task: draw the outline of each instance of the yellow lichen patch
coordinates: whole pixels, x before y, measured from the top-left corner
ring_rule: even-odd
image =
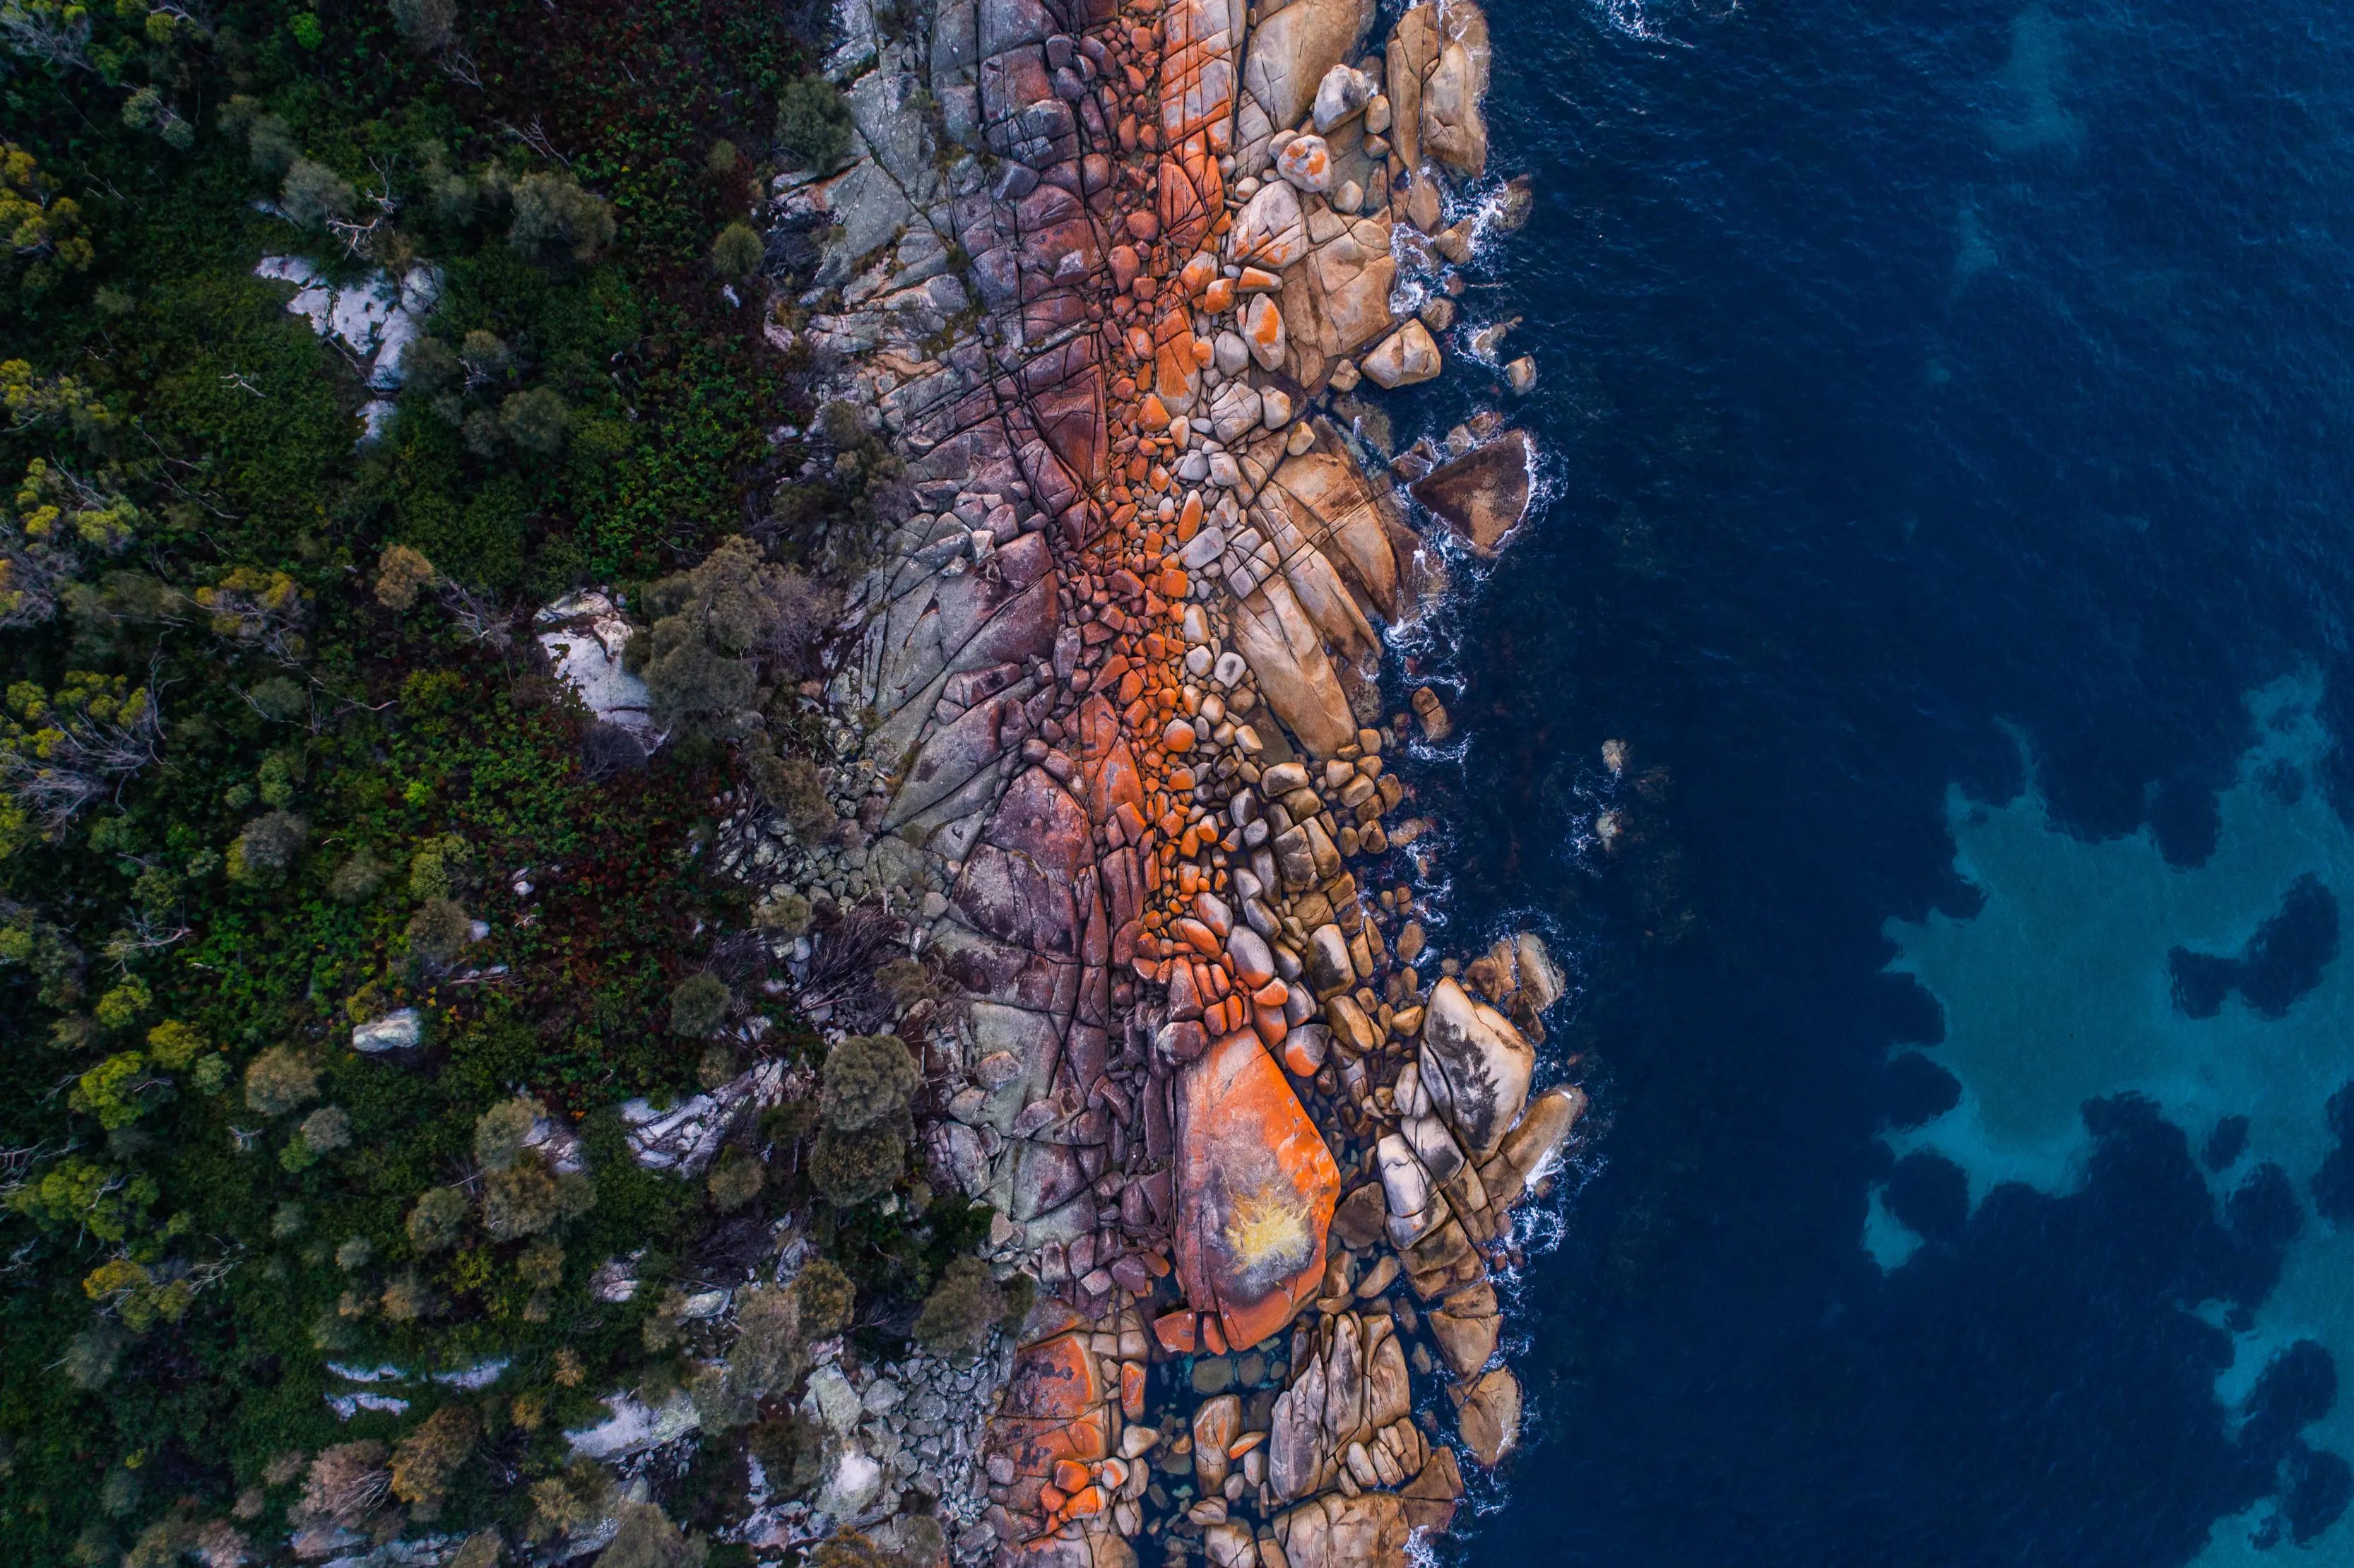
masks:
[[[1296,1192],[1285,1182],[1271,1182],[1237,1201],[1225,1228],[1225,1240],[1246,1270],[1289,1274],[1306,1266],[1314,1248],[1314,1240],[1297,1202]]]

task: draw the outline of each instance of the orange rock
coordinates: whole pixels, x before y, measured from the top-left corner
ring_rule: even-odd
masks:
[[[1196,253],[1184,265],[1180,275],[1181,287],[1188,296],[1198,294],[1217,276],[1217,264],[1214,257],[1206,253]]]
[[[1170,418],[1169,412],[1157,395],[1147,394],[1136,421],[1139,429],[1166,429]]]
[[[1066,1493],[1050,1483],[1041,1488],[1038,1495],[1041,1505],[1050,1515],[1060,1516],[1069,1499]]]
[[[1219,278],[1210,282],[1203,294],[1202,308],[1213,315],[1222,313],[1232,309],[1235,296],[1235,284],[1234,280]]]
[[[1223,1355],[1228,1352],[1230,1346],[1229,1340],[1222,1329],[1220,1319],[1206,1315],[1202,1319],[1202,1335],[1204,1346],[1213,1355]]]
[[[1087,1467],[1075,1460],[1063,1459],[1055,1461],[1050,1483],[1066,1494],[1078,1492],[1092,1483],[1093,1478]]]
[[[1090,1485],[1071,1498],[1062,1511],[1066,1517],[1073,1519],[1089,1518],[1102,1513],[1109,1504],[1101,1486]]]
[[[1214,957],[1220,952],[1220,945],[1214,934],[1202,922],[1189,916],[1178,917],[1172,927],[1175,935],[1206,957]]]
[[[1126,1361],[1121,1364],[1120,1383],[1122,1414],[1130,1421],[1141,1419],[1144,1413],[1144,1368],[1139,1361]]]
[[[1030,1418],[1078,1418],[1102,1403],[1104,1395],[1097,1360],[1078,1334],[1066,1332],[1023,1349],[1018,1353],[1001,1409],[1005,1415]]]
[[[1219,1338],[1233,1344],[1254,1345],[1281,1329],[1315,1293],[1324,1268],[1326,1234],[1339,1193],[1339,1173],[1329,1149],[1255,1033],[1228,1033],[1183,1070],[1176,1086],[1177,1274],[1190,1305],[1218,1315]]]
[[[1190,1308],[1182,1308],[1155,1319],[1153,1325],[1154,1335],[1165,1351],[1172,1354],[1190,1354],[1193,1352],[1197,1340],[1197,1316]]]
[[[1244,294],[1278,291],[1281,286],[1281,280],[1278,275],[1257,267],[1245,266],[1235,281],[1237,291]]]
[[[990,1446],[1007,1455],[1019,1473],[1042,1478],[1050,1477],[1055,1460],[1068,1458],[1087,1463],[1101,1459],[1109,1453],[1105,1424],[1099,1414],[1069,1420],[1012,1417],[1000,1413],[990,1424]]]
[[[1269,1050],[1279,1050],[1284,1046],[1288,1035],[1289,1027],[1286,1014],[1280,1007],[1256,1006],[1253,1010],[1252,1022],[1255,1031]]]

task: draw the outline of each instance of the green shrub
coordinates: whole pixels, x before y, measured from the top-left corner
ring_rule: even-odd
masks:
[[[408,922],[405,932],[411,956],[428,966],[443,966],[452,961],[472,939],[472,920],[463,908],[449,897],[429,897]]]
[[[249,822],[232,843],[227,854],[228,873],[233,881],[264,886],[282,882],[307,842],[309,828],[304,819],[280,809]]]
[[[453,1404],[440,1407],[393,1449],[388,1465],[392,1495],[428,1512],[437,1507],[451,1478],[472,1449],[480,1434],[480,1422],[471,1407]]]
[[[799,938],[809,929],[813,912],[809,900],[797,894],[788,893],[774,898],[765,900],[754,908],[753,916],[755,927],[772,936],[789,939]]]
[[[508,236],[515,250],[541,260],[565,258],[584,263],[613,242],[617,228],[610,207],[603,199],[584,189],[572,176],[536,172],[524,175],[513,192],[513,219]]]
[[[775,141],[780,153],[793,167],[823,173],[831,171],[848,154],[855,125],[847,102],[838,89],[822,76],[811,74],[787,84],[779,95]]]
[[[405,42],[420,54],[433,54],[451,45],[455,41],[456,0],[389,0],[389,9],[393,21]]]
[[[550,388],[539,387],[509,395],[500,406],[499,425],[505,436],[528,451],[547,455],[560,450],[565,443],[572,418],[563,399]]]
[[[896,1129],[886,1125],[846,1132],[828,1126],[821,1130],[811,1149],[809,1168],[811,1183],[820,1195],[837,1207],[854,1207],[887,1193],[904,1170],[905,1142]]]
[[[689,1038],[705,1038],[714,1033],[725,1023],[733,999],[725,982],[707,970],[690,977],[673,991],[670,1001],[670,1026],[673,1033]]]
[[[249,1064],[245,1077],[245,1097],[248,1107],[264,1116],[276,1117],[291,1111],[316,1096],[320,1069],[315,1063],[285,1046],[276,1046],[263,1052]]]
[[[348,1113],[339,1107],[331,1105],[312,1112],[298,1128],[297,1138],[314,1155],[323,1155],[347,1148],[352,1140],[352,1122]]]
[[[822,1068],[820,1111],[827,1128],[842,1132],[856,1132],[901,1117],[921,1080],[920,1070],[905,1044],[895,1034],[848,1036],[831,1048]]]
[[[350,182],[327,166],[305,157],[296,156],[289,168],[281,192],[280,208],[291,221],[311,229],[323,228],[332,219],[349,218],[357,202],[357,194]]]
[[[468,1206],[463,1193],[453,1188],[440,1187],[429,1190],[418,1199],[407,1218],[405,1229],[412,1245],[421,1255],[429,1255],[445,1250],[454,1245],[462,1232]]]
[[[439,574],[423,554],[406,546],[393,545],[383,552],[377,563],[376,596],[379,603],[398,612],[412,607],[420,593],[431,588]],[[412,364],[418,357],[418,349],[412,349],[409,359]],[[426,339],[419,344],[419,349],[436,340]]]
[[[537,1159],[524,1159],[505,1168],[489,1172],[482,1180],[482,1217],[485,1230],[497,1241],[509,1241],[536,1234],[551,1226],[558,1217],[557,1181]]]
[[[802,1333],[796,1293],[770,1287],[762,1287],[739,1293],[735,1303],[737,1336],[727,1355],[729,1371],[739,1388],[755,1401],[792,1384],[799,1373]]]
[[[759,1193],[765,1182],[765,1170],[758,1158],[740,1146],[729,1145],[715,1163],[706,1179],[707,1191],[714,1207],[722,1213],[733,1213],[753,1201]]]
[[[855,1287],[846,1273],[832,1260],[822,1256],[810,1259],[793,1284],[801,1327],[812,1337],[822,1339],[842,1331],[852,1323],[855,1302]]]
[[[723,278],[737,281],[749,278],[760,269],[766,260],[766,246],[758,233],[748,223],[738,220],[723,228],[714,241],[711,253],[714,269]]]
[[[962,1358],[979,1351],[1005,1309],[1005,1304],[987,1267],[978,1258],[960,1257],[949,1263],[928,1296],[913,1330],[917,1341],[936,1354]]]
[[[514,1165],[541,1116],[541,1107],[529,1097],[518,1097],[496,1105],[475,1119],[472,1140],[474,1159],[485,1171],[504,1171]]]

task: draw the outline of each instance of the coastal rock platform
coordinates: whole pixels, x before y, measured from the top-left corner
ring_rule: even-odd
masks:
[[[1331,410],[1333,396],[1437,376],[1473,226],[1459,192],[1486,175],[1489,28],[1476,5],[1412,5],[1379,48],[1365,0],[1300,0],[1255,12],[1229,0],[939,0],[850,86],[859,156],[824,181],[779,181],[775,221],[829,220],[807,346],[838,361],[841,395],[905,461],[907,505],[849,610],[854,645],[828,697],[869,722],[843,746],[882,790],[868,884],[922,910],[919,936],[970,1000],[927,1145],[937,1176],[997,1210],[992,1264],[1041,1286],[983,1443],[985,1543],[1003,1561],[1121,1568],[1140,1551],[1200,1552],[1219,1568],[1387,1568],[1454,1517],[1465,1465],[1495,1467],[1517,1441],[1522,1398],[1499,1346],[1496,1272],[1515,1255],[1511,1208],[1546,1178],[1585,1107],[1575,1087],[1532,1091],[1560,971],[1533,934],[1460,962],[1429,954],[1401,848],[1423,829],[1395,765],[1415,721],[1384,713],[1384,634],[1445,588],[1449,550],[1497,551],[1529,508],[1531,444],[1490,419],[1450,461],[1392,473]],[[1449,722],[1426,687],[1413,702],[1425,736]]]

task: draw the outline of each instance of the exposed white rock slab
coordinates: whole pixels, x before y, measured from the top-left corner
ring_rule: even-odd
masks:
[[[605,1421],[589,1427],[565,1433],[573,1453],[600,1459],[610,1459],[658,1446],[697,1428],[700,1419],[690,1398],[682,1391],[673,1392],[659,1407],[649,1406],[627,1392],[607,1397],[604,1402],[611,1413]]]
[[[421,1019],[417,1008],[405,1008],[353,1028],[353,1049],[365,1054],[377,1054],[415,1047],[419,1042],[421,1032]]]
[[[650,747],[659,741],[650,713],[650,697],[644,681],[622,668],[622,655],[634,630],[611,597],[602,590],[588,590],[563,599],[541,611],[537,639],[554,664],[557,677],[575,689],[585,705],[601,719],[631,731]]]
[[[635,1098],[619,1107],[628,1128],[626,1139],[638,1163],[644,1168],[695,1174],[710,1163],[739,1114],[749,1107],[773,1106],[781,1097],[783,1064],[770,1061],[752,1069],[711,1094],[699,1095],[658,1112],[646,1098]]]
[[[366,384],[382,391],[401,386],[405,358],[438,300],[441,279],[435,268],[414,266],[399,280],[380,270],[340,289],[330,282],[323,268],[306,258],[281,255],[263,257],[255,269],[256,276],[293,284],[297,291],[286,308],[308,320],[314,333],[337,339],[354,356],[367,366]],[[370,418],[370,435],[376,435],[381,419]]]

